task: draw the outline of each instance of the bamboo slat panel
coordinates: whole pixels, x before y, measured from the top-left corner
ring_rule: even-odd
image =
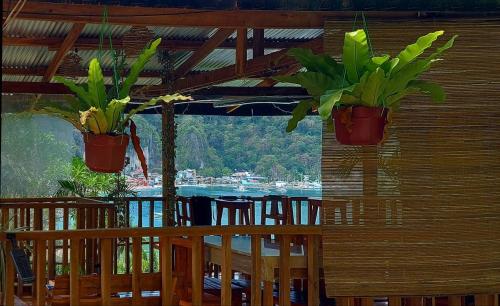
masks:
[[[405,46],[423,34],[441,29],[445,30],[445,40],[455,34],[459,35],[454,47],[443,56],[444,62],[434,64],[434,72],[427,73],[425,78],[441,83],[447,92],[447,102],[436,106],[426,97],[413,97],[404,99],[400,112],[395,114],[386,141],[377,147],[351,147],[338,144],[333,133],[323,132],[322,170],[324,210],[323,263],[328,296],[416,296],[445,294],[500,293],[500,65],[500,39],[500,20],[449,20],[445,21],[374,22],[367,25],[376,54],[388,53],[394,56]],[[337,22],[325,22],[325,51],[337,57],[341,52],[344,32],[352,29],[352,24]]]

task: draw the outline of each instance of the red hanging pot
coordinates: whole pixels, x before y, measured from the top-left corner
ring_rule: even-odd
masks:
[[[384,129],[387,122],[387,115],[388,109],[381,107],[352,106],[354,107],[336,109],[333,113],[333,117],[335,125],[335,132],[337,141],[342,144],[347,145],[376,145],[382,141],[384,134]]]
[[[129,135],[125,134],[115,136],[103,134],[97,135],[90,133],[82,133],[84,138],[85,148],[85,163],[92,171],[108,173],[115,173],[119,172],[124,168],[125,162],[125,155],[129,140]]]

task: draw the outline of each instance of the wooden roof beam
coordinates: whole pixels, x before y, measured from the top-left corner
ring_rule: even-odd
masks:
[[[65,38],[55,37],[2,37],[2,44],[5,46],[21,46],[44,47],[48,47],[49,51],[57,51],[61,46]],[[195,40],[173,39],[163,38],[160,47],[170,50],[197,50],[209,40]],[[289,48],[300,43],[309,41],[311,39],[300,39],[278,40],[265,39],[261,42],[263,49],[278,49]],[[99,50],[99,38],[78,38],[73,47],[82,50]],[[236,41],[232,39],[230,40],[225,40],[216,47],[219,49],[236,49]],[[254,48],[256,39],[249,38],[248,41],[248,48]],[[113,38],[113,45],[121,45],[121,38]],[[110,45],[106,43],[101,47],[104,49],[108,49]],[[256,56],[260,56],[258,52]]]
[[[252,53],[254,58],[259,56],[263,56],[264,54],[265,44],[264,29],[253,29],[253,41],[252,45],[253,53]]]
[[[210,86],[245,77],[259,77],[265,75],[274,75],[278,71],[286,67],[296,64],[296,62],[293,58],[286,56],[287,49],[279,51],[275,52],[263,56],[257,57],[247,61],[244,75],[237,75],[235,72],[235,65],[232,65],[212,71],[204,73],[194,74],[184,78],[176,80],[174,84],[174,91],[188,91]],[[317,53],[322,51],[322,36],[311,41],[295,46],[298,47],[311,48],[313,52]],[[150,89],[157,94],[159,93],[163,93],[165,89],[161,85]]]
[[[148,7],[118,6],[108,5],[108,24],[134,25],[141,26],[201,27],[230,28],[244,27],[249,28],[322,28],[325,19],[343,19],[351,22],[357,12],[351,11],[298,11],[276,10],[202,10],[178,8]],[[18,19],[42,20],[77,23],[86,23],[101,24],[103,7],[100,5],[33,2],[28,1],[16,17]],[[437,12],[415,11],[366,11],[365,16],[371,20],[376,19],[405,19],[446,18],[488,16],[498,16],[499,12]],[[3,2],[3,15],[5,19],[12,9],[8,0]]]
[[[56,73],[66,54],[73,46],[76,41],[80,35],[85,25],[84,23],[75,23],[67,35],[62,43],[60,49],[56,53],[53,58],[42,80],[46,82],[52,81],[51,80]]]
[[[219,29],[215,34],[195,51],[180,67],[176,69],[175,73],[176,77],[181,77],[185,75],[193,68],[198,64],[216,48],[228,37],[234,32],[234,29]]]

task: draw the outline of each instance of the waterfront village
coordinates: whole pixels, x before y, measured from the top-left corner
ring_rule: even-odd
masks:
[[[220,186],[233,187],[238,191],[246,191],[249,189],[258,189],[265,192],[274,189],[283,192],[289,189],[321,189],[321,184],[319,180],[312,181],[309,175],[303,175],[302,181],[270,181],[265,177],[255,175],[248,171],[239,171],[235,172],[229,176],[217,177],[205,177],[197,174],[196,169],[185,169],[177,172],[175,183],[176,187],[191,186],[202,188],[210,186]],[[126,171],[127,182],[132,186],[138,189],[151,188],[160,188],[162,183],[162,178],[160,173],[150,173],[147,182],[144,178],[140,170],[134,170],[127,173]]]

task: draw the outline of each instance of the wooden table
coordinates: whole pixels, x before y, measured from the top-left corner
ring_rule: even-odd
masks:
[[[280,254],[279,243],[272,243],[261,239],[261,264],[262,270],[261,275],[264,282],[263,305],[272,305],[273,297],[273,283],[276,278],[280,263]],[[251,275],[252,265],[251,238],[247,236],[232,237],[232,269],[241,272]],[[292,246],[290,252],[290,256],[289,265],[292,278],[307,278],[307,254],[304,246]],[[223,256],[221,247],[222,241],[221,236],[204,236],[205,248],[205,260],[219,265],[223,265]]]

